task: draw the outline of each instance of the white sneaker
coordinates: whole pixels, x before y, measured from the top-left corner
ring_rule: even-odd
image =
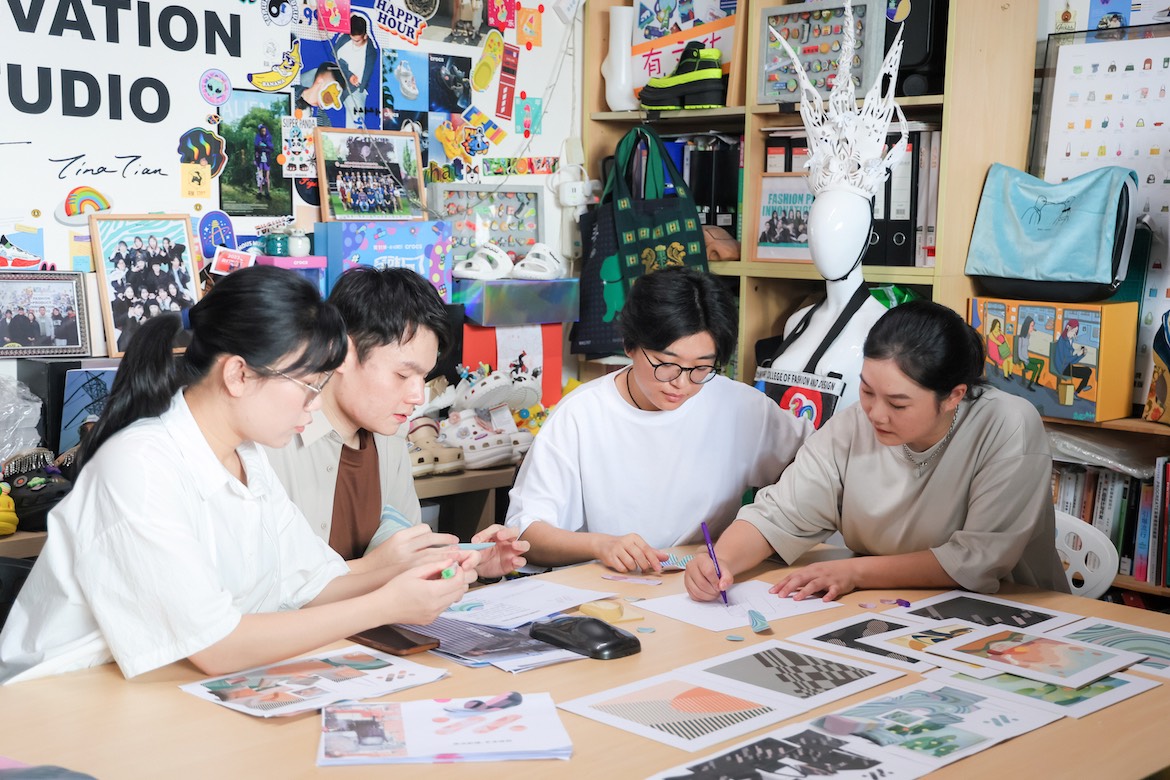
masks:
[[[40,265],[43,261],[41,257],[21,249],[10,242],[5,235],[0,235],[0,267],[21,268],[34,268]]]

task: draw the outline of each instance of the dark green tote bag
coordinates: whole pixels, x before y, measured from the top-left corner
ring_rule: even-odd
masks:
[[[633,128],[619,141],[599,205],[580,219],[584,258],[581,280],[581,308],[578,322],[572,330],[572,351],[589,354],[609,354],[622,352],[616,317],[624,305],[629,287],[643,275],[670,266],[688,266],[707,271],[706,247],[697,209],[691,193],[655,131],[646,125]],[[630,182],[635,165],[644,169],[640,191],[634,192]],[[673,194],[665,193],[666,177],[675,185]]]

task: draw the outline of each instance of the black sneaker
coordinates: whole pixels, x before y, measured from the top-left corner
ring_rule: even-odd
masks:
[[[716,108],[725,106],[725,90],[720,62],[722,53],[717,49],[704,46],[700,41],[692,41],[687,44],[673,73],[669,76],[650,79],[639,95],[641,107],[645,109],[660,110],[691,108]]]

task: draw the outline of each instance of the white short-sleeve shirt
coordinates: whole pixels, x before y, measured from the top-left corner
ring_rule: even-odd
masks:
[[[344,561],[310,530],[299,510],[291,503],[257,444],[245,443],[237,449],[247,475],[247,486],[236,480],[215,457],[179,391],[161,417],[142,419],[110,438],[83,469],[72,492],[49,514],[47,541],[0,634],[0,681],[12,682],[116,661],[127,678],[187,657],[227,637],[245,614],[297,608],[314,599],[332,579],[349,571]]]

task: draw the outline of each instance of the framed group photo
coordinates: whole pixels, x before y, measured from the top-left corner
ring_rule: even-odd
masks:
[[[52,357],[85,356],[90,354],[84,275],[79,272],[2,272],[0,276],[0,358],[19,357]]]
[[[105,324],[109,352],[112,357],[122,356],[133,335],[144,322],[168,312],[178,314],[194,305],[199,299],[198,262],[192,248],[196,246],[190,218],[183,214],[127,215],[101,213],[90,215],[90,232],[94,266],[98,273],[98,294]],[[186,345],[177,345],[179,352]]]
[[[808,246],[808,216],[814,197],[808,186],[808,175],[803,173],[761,174],[759,195],[756,212],[757,258],[768,260],[812,261]]]
[[[423,220],[426,213],[425,194],[419,140],[415,133],[317,127],[316,143],[319,186],[321,190],[321,215],[323,221]]]

